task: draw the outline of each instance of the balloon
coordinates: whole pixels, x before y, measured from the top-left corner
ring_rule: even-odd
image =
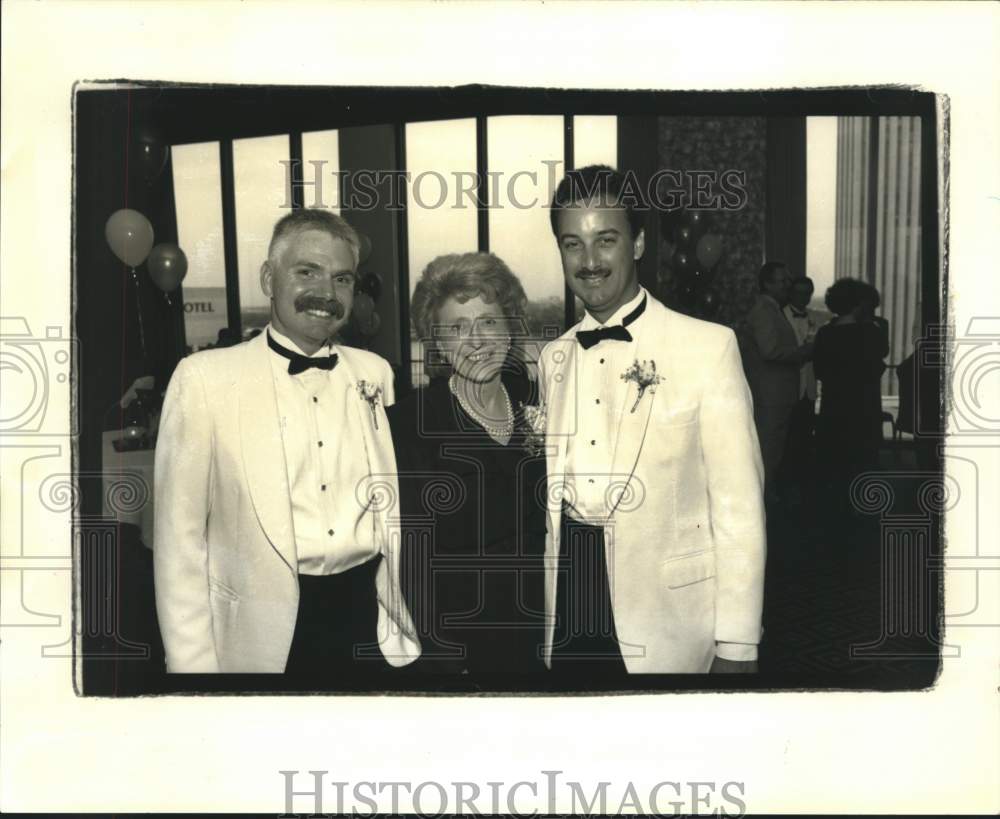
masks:
[[[359,264],[365,262],[369,257],[372,251],[372,246],[370,238],[366,234],[358,232],[360,243],[359,258]]]
[[[355,295],[352,311],[352,317],[354,325],[363,336],[372,336],[376,334],[380,326],[380,318],[375,309],[374,301],[368,293],[361,292]]]
[[[362,276],[357,285],[357,292],[366,294],[370,296],[373,302],[378,302],[380,298],[382,285],[380,277],[375,273],[369,272]]]
[[[700,263],[707,269],[713,268],[721,256],[722,250],[722,241],[721,237],[715,234],[705,234],[698,240],[696,251],[697,257]]]
[[[693,231],[688,225],[681,225],[675,232],[676,243],[679,248],[688,248],[691,246],[694,236]]]
[[[688,210],[683,213],[680,223],[690,228],[695,239],[701,236],[707,230],[709,221],[709,216],[705,213],[701,211]]]
[[[140,173],[147,183],[152,183],[161,175],[166,165],[169,155],[169,148],[157,130],[148,125],[137,130],[134,141],[133,160]]]
[[[700,294],[699,302],[703,315],[708,316],[712,316],[719,309],[719,295],[712,289],[707,289]]]
[[[693,255],[683,250],[678,250],[673,255],[671,265],[675,271],[683,274],[687,274],[695,268],[695,261]]]
[[[162,291],[167,293],[171,292],[177,288],[186,275],[188,263],[184,253],[176,244],[164,243],[155,246],[149,254],[147,265],[150,277],[156,286]]]
[[[360,328],[364,328],[368,323],[374,311],[374,303],[371,297],[366,293],[357,293],[353,301],[352,313]]]
[[[696,235],[699,236],[705,232],[709,226],[710,217],[706,213],[698,211],[690,211],[688,215],[688,223]]]
[[[105,236],[111,250],[122,262],[133,268],[141,264],[147,258],[153,245],[154,237],[152,226],[146,217],[137,211],[129,209],[121,209],[112,214],[106,223]]]

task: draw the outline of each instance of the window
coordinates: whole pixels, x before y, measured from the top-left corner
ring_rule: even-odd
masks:
[[[489,184],[489,249],[504,260],[521,281],[529,301],[526,319],[528,334],[537,340],[557,336],[564,325],[565,307],[565,287],[558,247],[552,235],[547,207],[556,185],[563,175],[564,120],[561,116],[506,116],[487,118],[487,151],[489,172],[496,175],[499,184]]]
[[[189,349],[196,350],[216,343],[220,330],[228,326],[223,230],[219,142],[173,146],[172,161],[178,242],[188,258],[188,271],[183,283],[184,313],[186,344]]]
[[[476,141],[476,119],[456,120],[406,124],[405,129],[406,156],[405,163],[409,176],[407,192],[407,222],[409,282],[408,295],[411,299],[424,267],[434,258],[445,253],[471,252],[478,249],[478,213],[475,197]],[[426,383],[423,346],[412,326],[408,328],[411,347],[412,375],[414,384]]]
[[[323,131],[302,133],[302,169],[301,174],[304,184],[303,204],[307,207],[324,207],[339,215],[340,211],[340,195],[338,174],[340,170],[339,145],[339,131],[335,129]],[[318,185],[308,184],[316,181]]]
[[[405,215],[407,269],[397,269],[400,297],[410,299],[425,265],[440,254],[475,251],[483,247],[501,257],[521,280],[529,300],[525,324],[529,361],[541,344],[562,332],[566,319],[566,293],[557,246],[552,236],[547,206],[564,171],[567,117],[559,116],[498,116],[489,118],[405,123],[401,135],[406,155],[400,158],[408,174]],[[185,301],[203,306],[190,308],[186,316],[189,347],[196,349],[214,344],[221,329],[232,323],[227,313],[227,269],[238,294],[239,318],[244,335],[267,324],[270,306],[260,287],[259,276],[275,222],[287,213],[292,200],[288,170],[292,144],[289,133],[232,140],[233,189],[224,196],[221,186],[229,171],[220,167],[220,143],[173,146],[176,206],[180,244],[189,255],[189,273],[185,283]],[[302,204],[340,212],[340,183],[342,143],[352,138],[352,129],[302,133]],[[572,118],[574,165],[617,164],[617,118],[613,116],[577,116]],[[413,382],[426,383],[422,348],[412,327],[403,329],[404,339],[408,333]],[[236,258],[226,258],[225,225],[235,227],[230,246]],[[482,179],[487,205],[483,212],[476,205]],[[382,298],[396,299],[395,288],[385,287]],[[225,201],[231,201],[234,213],[224,216]],[[479,167],[484,148],[486,167]]]
[[[279,135],[237,140],[233,141],[233,160],[237,256],[241,320],[244,334],[256,328],[263,328],[269,320],[269,301],[260,288],[260,269],[267,256],[267,250],[274,224],[288,212],[287,204],[291,198],[286,168],[289,157],[289,135]]]
[[[832,283],[832,279],[855,276],[876,286],[881,296],[880,314],[889,321],[890,343],[888,366],[882,382],[883,403],[890,411],[895,404],[898,387],[894,368],[913,351],[913,339],[920,329],[919,300],[921,276],[920,242],[921,146],[920,117],[856,117],[810,118],[807,124],[807,153],[813,149],[823,159],[807,160],[809,193],[816,184],[834,203],[822,202],[816,205],[821,216],[809,215],[810,239],[817,219],[822,217],[822,249],[826,265],[833,255],[833,275],[824,284]],[[817,295],[821,300],[824,291],[817,280]],[[826,240],[832,225],[832,242]],[[815,205],[811,198],[808,203],[810,211]],[[830,208],[834,210],[831,224]]]
[[[806,274],[814,281],[815,289],[811,308],[825,311],[824,297],[827,289],[833,283],[835,276],[835,254],[837,190],[837,117],[806,117]]]

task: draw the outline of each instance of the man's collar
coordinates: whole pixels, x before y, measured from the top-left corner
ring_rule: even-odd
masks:
[[[287,349],[293,352],[306,357],[324,357],[329,356],[333,348],[332,344],[328,345],[324,345],[311,355],[307,354],[293,341],[286,336],[275,329],[273,323],[269,323],[265,331],[269,333],[274,340]]]
[[[589,330],[601,327],[608,327],[621,324],[624,317],[637,308],[647,293],[646,289],[640,286],[638,294],[628,302],[620,307],[606,322],[601,323],[588,312],[586,312],[579,329],[584,330]]]

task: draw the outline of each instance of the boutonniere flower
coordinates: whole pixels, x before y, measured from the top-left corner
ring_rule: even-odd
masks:
[[[541,454],[544,449],[547,420],[547,408],[544,402],[536,406],[521,403],[521,413],[525,423],[525,448],[533,457]]]
[[[363,380],[359,380],[357,384],[357,389],[360,395],[368,404],[371,411],[375,428],[378,429],[377,414],[377,407],[381,401],[382,387],[376,383]]]
[[[656,386],[662,382],[662,376],[657,374],[655,360],[641,361],[637,360],[620,376],[626,382],[632,381],[636,383],[638,388],[638,394],[630,412],[635,412],[647,389],[652,393],[655,393]]]

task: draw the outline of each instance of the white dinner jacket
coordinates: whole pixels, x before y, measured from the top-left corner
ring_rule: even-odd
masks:
[[[613,510],[605,525],[605,544],[614,618],[624,660],[630,673],[707,673],[715,655],[715,642],[756,644],[760,641],[766,539],[763,500],[763,475],[750,394],[744,376],[735,334],[728,328],[675,313],[650,296],[644,316],[631,327],[636,360],[654,361],[663,382],[646,393],[632,413],[639,386],[622,380],[615,417],[620,419],[612,466]],[[559,542],[568,437],[576,432],[576,403],[593,397],[577,395],[575,375],[579,360],[576,326],[544,348],[539,363],[543,397],[547,407],[548,531],[546,546],[546,662],[550,662],[553,636]]]
[[[263,333],[250,341],[233,347],[192,354],[180,362],[167,389],[156,448],[154,561],[156,602],[169,672],[284,672],[295,626],[299,597],[297,559],[291,504],[269,348]],[[391,503],[398,497],[395,460],[384,407],[377,405],[377,428],[369,405],[355,389],[360,378],[392,390],[392,373],[386,361],[369,352],[338,346],[339,366],[346,371],[354,424],[330,432],[334,438],[361,430],[360,439],[344,440],[352,455],[367,457],[371,478],[354,492],[360,503],[374,503],[375,541],[384,557],[377,572],[379,649],[389,663],[398,666],[414,661],[421,651],[398,584],[399,535],[393,532]]]

